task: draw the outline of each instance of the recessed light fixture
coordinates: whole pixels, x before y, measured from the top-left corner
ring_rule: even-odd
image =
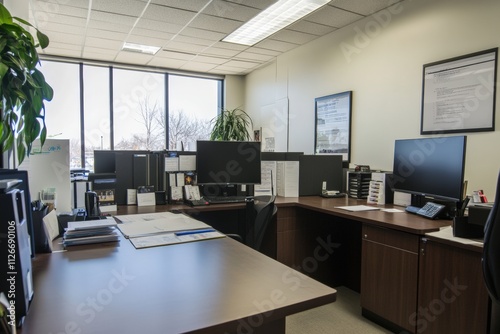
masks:
[[[154,55],[155,54],[159,51],[160,47],[159,47],[144,45],[129,43],[125,42],[123,45],[122,50],[125,51],[136,52],[141,53]]]
[[[227,36],[221,41],[246,45],[253,45],[280,30],[314,11],[329,2],[331,0],[279,0],[268,8]]]

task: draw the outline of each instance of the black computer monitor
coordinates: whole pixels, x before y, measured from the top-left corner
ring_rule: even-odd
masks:
[[[466,136],[452,136],[446,137],[395,140],[393,175],[394,178],[392,184],[394,190],[424,197],[428,197],[451,202],[458,202],[464,199],[464,177],[466,146]]]
[[[260,184],[261,180],[261,143],[250,141],[197,141],[196,165],[197,179],[197,184],[212,184],[217,185],[240,184]]]
[[[116,169],[115,162],[115,151],[111,150],[94,150],[94,167],[93,169],[94,173],[115,173]]]

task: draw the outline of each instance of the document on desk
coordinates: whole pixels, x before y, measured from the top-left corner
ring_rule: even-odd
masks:
[[[369,211],[380,210],[380,208],[379,207],[364,205],[355,205],[351,206],[338,206],[334,208],[336,208],[345,210],[353,212],[365,211]]]
[[[225,237],[225,235],[215,230],[211,229],[206,230],[204,229],[199,233],[195,230],[185,234],[181,233],[163,233],[140,237],[136,237],[130,238],[131,243],[133,244],[136,249],[168,245],[211,239],[220,238]]]
[[[180,231],[210,228],[210,226],[202,222],[183,214],[176,214],[168,212],[163,212],[159,213],[123,215],[114,216],[120,222],[117,226],[126,238],[130,238],[142,236]]]

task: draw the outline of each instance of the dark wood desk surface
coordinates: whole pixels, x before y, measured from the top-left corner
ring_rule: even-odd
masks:
[[[374,211],[352,212],[343,209],[335,208],[339,206],[366,205],[366,200],[361,200],[350,198],[323,198],[319,196],[292,197],[276,197],[276,204],[278,207],[300,207],[314,211],[321,212],[334,216],[355,220],[364,223],[373,224],[379,226],[421,235],[438,230],[442,227],[451,225],[451,220],[432,220],[405,212],[401,213],[392,213],[379,210]],[[132,206],[119,206],[117,214],[123,214],[146,213],[152,212],[178,210],[189,213],[200,212],[235,210],[243,209],[245,204],[224,204],[210,205],[198,207],[190,207],[181,204],[175,205],[153,206],[142,207]],[[389,205],[375,206],[382,208],[396,208],[404,211],[404,207]]]
[[[21,334],[42,333],[182,333],[186,332],[215,333],[259,332],[260,328],[274,322],[284,327],[285,316],[335,301],[336,291],[229,238],[223,238],[161,247],[156,247],[136,250],[126,238],[117,243],[88,246],[79,246],[68,251],[38,255],[34,261],[34,298],[22,329]]]

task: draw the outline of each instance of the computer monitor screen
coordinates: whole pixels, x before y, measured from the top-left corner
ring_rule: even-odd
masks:
[[[197,184],[215,184],[219,185],[236,184],[259,184],[261,181],[261,142],[233,141],[197,141],[196,165],[197,179]]]
[[[111,150],[94,150],[94,167],[93,169],[94,173],[115,173],[116,169],[115,162],[115,151]]]
[[[454,136],[450,137],[428,138],[397,140],[395,142],[393,174],[393,188],[397,191],[434,198],[451,201],[459,201],[463,200],[464,194],[464,177],[466,146],[466,136]]]

